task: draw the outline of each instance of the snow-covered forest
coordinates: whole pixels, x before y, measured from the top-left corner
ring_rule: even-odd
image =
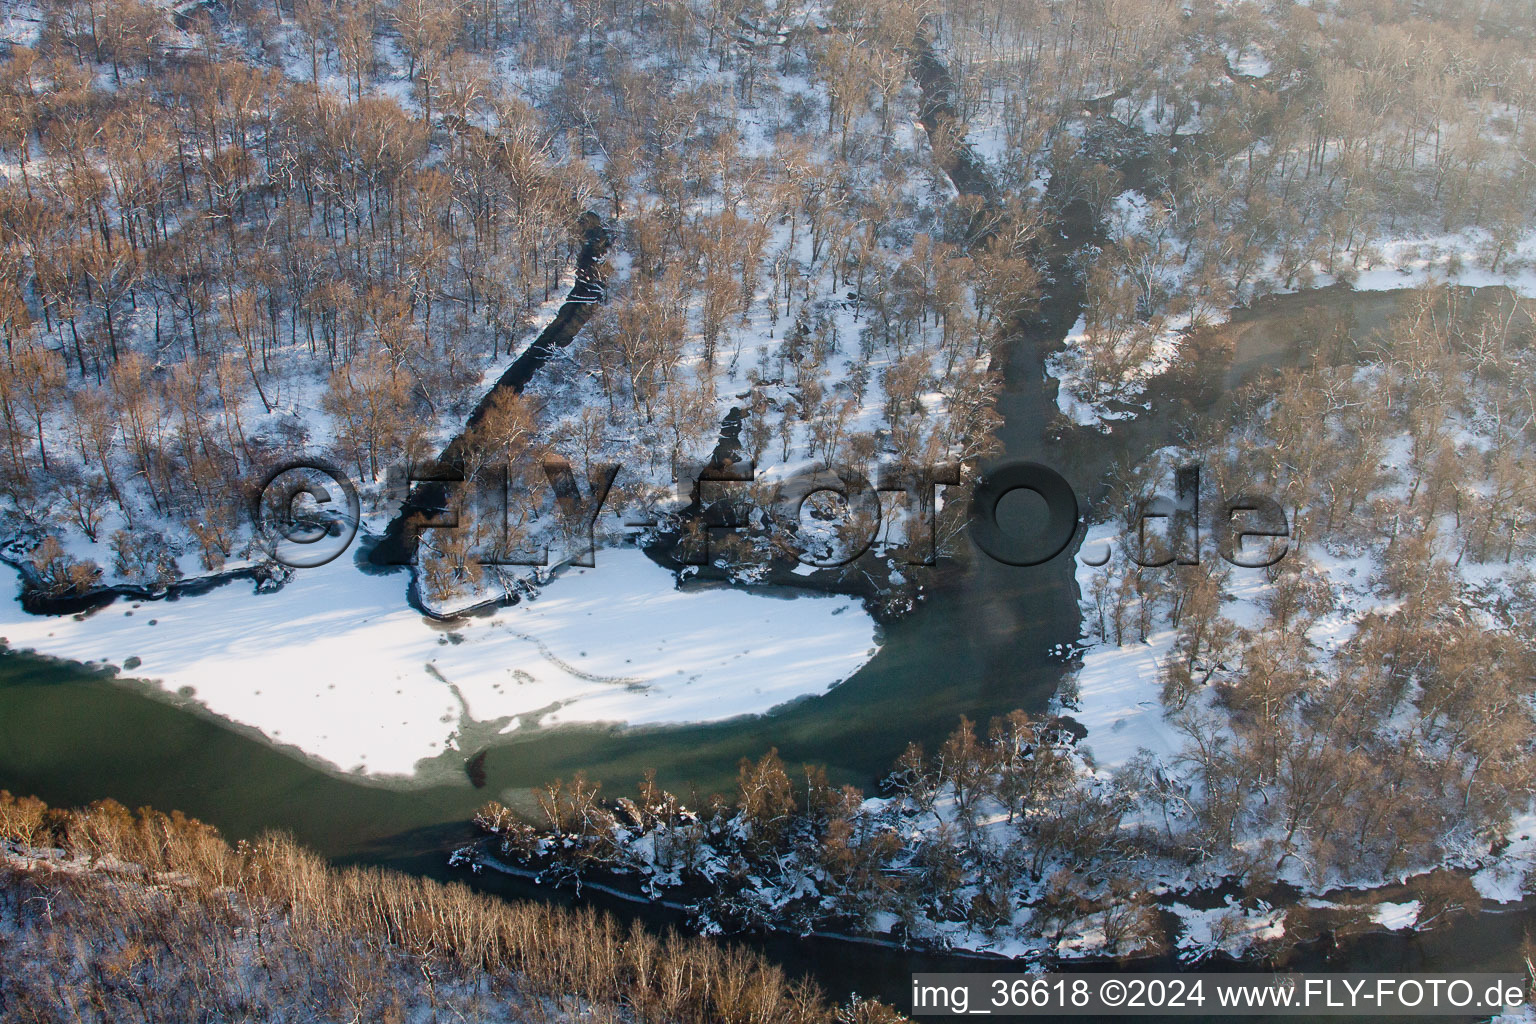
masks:
[[[1536,253],[1535,4],[1390,0],[571,0],[213,0],[184,4],[54,0],[6,4],[0,67],[0,517],[30,587],[60,598],[123,582],[161,592],[176,579],[262,565],[246,498],[270,465],[320,455],[356,477],[367,531],[380,534],[399,513],[406,474],[451,449],[469,484],[450,502],[461,526],[425,529],[414,573],[425,606],[448,612],[519,587],[502,565],[546,544],[555,563],[581,554],[584,523],[550,464],[594,486],[617,464],[598,540],[710,537],[691,484],[700,465],[753,463],[734,496],[766,516],[776,484],[807,468],[912,479],[949,463],[965,483],[998,447],[998,404],[1011,359],[1039,357],[1056,395],[1052,436],[1080,448],[1150,429],[1198,358],[1234,358],[1206,341],[1240,308],[1282,293],[1416,288],[1382,330],[1365,331],[1317,306],[1283,371],[1218,382],[1176,425],[1097,481],[1117,517],[1172,489],[1176,467],[1198,464],[1214,494],[1271,493],[1285,517],[1287,557],[1266,570],[1134,558],[1135,516],[1095,524],[1083,551],[1112,540],[1108,563],[1078,567],[1085,633],[1053,715],[962,726],[939,752],[910,751],[877,798],[829,785],[812,766],[799,786],[774,756],[743,766],[738,797],[689,808],[648,782],[639,799],[611,806],[583,779],[550,785],[537,829],[496,805],[482,816],[505,856],[551,871],[639,872],[652,895],[688,888],[707,926],[844,929],[1034,954],[1131,954],[1176,943],[1191,956],[1290,941],[1317,910],[1418,923],[1525,892],[1536,732],[1532,558]],[[839,650],[729,706],[701,688],[680,700],[687,721],[761,710],[844,679],[874,652],[868,629],[802,608]],[[420,698],[441,728],[393,751],[392,771],[451,747],[460,713],[506,732],[569,698],[569,681],[483,716],[503,684],[467,668],[462,689]],[[712,551],[734,582],[757,582],[784,551],[752,513]],[[522,387],[495,385],[571,293],[594,308]],[[810,502],[800,526],[830,553],[871,528],[869,508]],[[606,663],[595,692],[606,721],[676,721],[617,692],[642,670]],[[963,488],[949,489],[939,541],[962,558]],[[915,540],[889,492],[877,559]],[[325,729],[304,749],[350,765],[360,745]],[[568,293],[596,224],[608,240],[584,292]],[[1349,904],[1338,894],[1407,883],[1402,900]],[[49,624],[17,636],[78,657]],[[1240,887],[1218,911],[1180,896]],[[735,650],[700,669],[730,674]]]
[[[1022,255],[990,259],[983,289],[954,232],[901,60],[916,23],[847,10],[848,28],[824,38],[824,13],[705,11],[648,5],[576,8],[440,3],[162,8],[129,3],[12,8],[5,76],[6,134],[6,496],[21,522],[48,535],[33,559],[41,585],[56,592],[85,589],[96,575],[154,586],[252,558],[242,490],[282,457],[321,451],[362,482],[367,512],[384,514],[407,464],[431,460],[569,286],[583,212],[596,212],[615,240],[606,260],[606,299],[580,339],[521,394],[502,394],[466,439],[470,476],[511,463],[509,515],[466,515],[466,529],[431,531],[420,564],[426,596],[442,602],[488,585],[480,566],[559,531],[558,509],[541,464],[554,455],[585,472],[606,461],[622,467],[601,525],[609,532],[674,500],[688,467],[707,461],[732,406],[746,414],[740,448],[769,482],[777,465],[925,464],[974,457],[990,445],[989,332],[1007,318],[1030,271]],[[880,64],[880,91],[863,76]]]
[[[96,575],[154,586],[252,559],[242,489],[287,455],[322,452],[355,474],[375,515],[400,496],[389,472],[433,458],[570,285],[581,213],[594,211],[613,233],[605,301],[580,338],[470,436],[474,466],[513,465],[508,516],[466,516],[471,528],[431,531],[420,561],[427,598],[447,603],[496,585],[482,567],[565,528],[541,461],[553,454],[582,469],[621,463],[604,530],[678,506],[676,479],[711,456],[726,412],[741,411],[740,450],[770,487],[779,467],[930,465],[989,452],[999,333],[1060,287],[1039,256],[1062,204],[1084,200],[1101,228],[1073,263],[1086,290],[1081,321],[1055,365],[1065,410],[1082,421],[1121,415],[1147,377],[1176,359],[1181,333],[1256,295],[1400,268],[1517,277],[1525,268],[1530,201],[1528,13],[1517,5],[1096,2],[903,4],[390,2],[161,5],[114,1],[9,5],[4,30],[4,372],[0,392],[6,503],[38,551],[38,583],[61,592],[88,587]],[[931,44],[953,77],[956,123],[930,140],[911,66],[916,47]],[[963,147],[992,177],[995,201],[956,194],[942,167]],[[764,556],[739,544],[735,562]]]

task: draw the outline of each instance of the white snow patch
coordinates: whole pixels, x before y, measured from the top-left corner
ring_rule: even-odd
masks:
[[[861,667],[877,648],[873,622],[853,598],[816,596],[781,599],[729,588],[677,588],[672,575],[635,548],[599,551],[595,568],[561,573],[534,599],[450,626],[432,623],[405,605],[406,574],[365,574],[346,555],[321,568],[299,571],[281,591],[261,594],[242,581],[173,602],[116,602],[85,618],[28,616],[15,601],[0,607],[0,630],[7,645],[65,659],[115,665],[140,658],[124,675],[152,679],[170,693],[180,691],[217,716],[242,724],[333,766],[376,776],[413,776],[419,763],[453,748],[466,725],[485,722],[504,733],[522,725],[587,723],[662,724],[711,721],[766,711],[795,698],[823,692]]]
[[[1536,850],[1536,813],[1528,811],[1515,817],[1506,835],[1509,844],[1497,859],[1472,875],[1473,885],[1484,898],[1501,903],[1515,903],[1525,899],[1527,880]]]
[[[1197,960],[1218,952],[1240,957],[1257,943],[1277,939],[1284,934],[1285,911],[1275,909],[1263,902],[1256,908],[1240,907],[1230,895],[1226,900],[1226,906],[1209,909],[1195,909],[1178,903],[1170,908],[1182,923],[1183,930],[1177,943],[1181,958]]]
[[[1162,715],[1160,669],[1176,638],[1176,631],[1163,627],[1150,635],[1146,644],[1131,639],[1121,647],[1101,644],[1086,651],[1077,678],[1078,702],[1065,712],[1087,729],[1089,735],[1078,745],[1092,756],[1095,766],[1104,771],[1124,764],[1145,749],[1164,762],[1170,761],[1182,746],[1180,736]],[[1080,550],[1083,558],[1099,560],[1107,544],[1115,543],[1117,524],[1105,523],[1090,527]],[[1079,592],[1085,596],[1089,593],[1094,567],[1078,561],[1077,572]],[[1087,606],[1084,615],[1095,614]]]
[[[1415,924],[1421,905],[1416,899],[1400,903],[1385,902],[1378,905],[1372,913],[1372,920],[1391,930],[1411,929]]]

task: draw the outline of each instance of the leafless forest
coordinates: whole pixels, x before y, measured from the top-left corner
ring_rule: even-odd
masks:
[[[1060,390],[1054,432],[1083,445],[1150,411],[1146,399],[1234,309],[1279,292],[1416,287],[1385,331],[1363,332],[1319,306],[1292,367],[1233,387],[1107,479],[1108,508],[1129,510],[1170,488],[1174,465],[1197,461],[1223,494],[1265,489],[1286,513],[1290,554],[1253,589],[1212,560],[1173,568],[1126,547],[1081,580],[1090,656],[1054,711],[1085,710],[1128,651],[1150,648],[1162,749],[1112,757],[1108,730],[1071,744],[1049,719],[1004,719],[982,740],[967,722],[936,755],[908,754],[878,812],[811,776],[798,791],[775,758],[744,767],[739,802],[689,809],[651,787],[632,811],[605,805],[584,781],[551,787],[538,834],[490,807],[484,821],[530,859],[640,870],[634,839],[676,843],[666,883],[726,878],[713,923],[769,923],[763,895],[740,882],[790,848],[799,859],[781,881],[837,884],[834,920],[946,942],[965,929],[1120,952],[1161,948],[1144,896],[1148,885],[1235,880],[1254,894],[1280,882],[1314,893],[1428,877],[1422,921],[1474,900],[1439,871],[1486,869],[1529,818],[1536,716],[1531,272],[1536,269],[1535,7],[1526,1],[949,0],[608,0],[309,0],[181,4],[51,0],[6,4],[0,84],[0,429],[4,520],[38,587],[64,595],[110,581],[155,586],[259,559],[241,509],[246,486],[277,458],[317,450],[356,474],[375,527],[394,510],[391,468],[435,456],[566,293],[588,211],[611,232],[603,301],[581,333],[521,394],[501,393],[465,440],[470,473],[511,460],[518,502],[504,532],[435,531],[420,550],[419,578],[430,601],[484,593],[496,554],[563,529],[540,459],[623,464],[614,511],[675,512],[677,475],[710,455],[730,408],[764,481],[799,464],[974,467],[997,449],[995,401],[1009,351],[1034,345]],[[245,930],[261,896],[234,867],[287,857],[300,878],[320,870],[281,844],[220,856]],[[954,82],[942,123],[917,70],[936,61]],[[1065,304],[1077,323],[1044,337]],[[361,873],[323,885],[387,885]],[[213,928],[178,915],[155,927]],[[90,901],[63,902],[93,927]]]
[[[471,439],[484,464],[558,454],[581,466],[624,455],[619,502],[665,505],[678,466],[708,453],[726,405],[744,408],[743,448],[760,463],[968,460],[989,450],[994,341],[1054,287],[1037,255],[1064,204],[1086,199],[1104,231],[1076,260],[1087,289],[1079,385],[1090,398],[1118,395],[1162,334],[1268,290],[1352,277],[1395,232],[1477,230],[1479,264],[1508,268],[1530,211],[1530,13],[1521,4],[1259,3],[1078,2],[909,4],[321,2],[167,6],[115,1],[8,5],[4,94],[2,467],[8,511],[34,544],[41,585],[79,590],[95,576],[154,585],[249,557],[239,488],[282,454],[321,450],[356,472],[371,500],[385,501],[388,467],[436,454],[508,352],[525,341],[569,281],[578,215],[591,208],[615,231],[608,302],[568,355]],[[530,471],[506,537],[446,532],[423,549],[434,595],[482,587],[481,555],[539,531],[548,482]],[[958,124],[933,142],[915,121],[924,104],[910,73],[915,46],[932,45],[955,77]],[[951,198],[945,150],[971,144],[995,180],[996,202]],[[1115,201],[1131,188],[1146,201],[1135,217],[1117,216]]]

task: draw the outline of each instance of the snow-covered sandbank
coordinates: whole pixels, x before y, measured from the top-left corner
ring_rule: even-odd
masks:
[[[763,712],[798,697],[821,693],[851,675],[871,657],[877,645],[874,622],[852,597],[803,596],[790,599],[726,588],[677,589],[671,574],[636,549],[600,550],[595,568],[565,570],[533,599],[449,626],[431,622],[406,606],[406,573],[366,574],[347,555],[321,568],[299,571],[281,591],[261,594],[243,581],[177,601],[116,602],[85,618],[27,616],[15,600],[0,603],[0,635],[10,647],[75,661],[111,665],[195,701],[211,712],[341,769],[377,776],[412,776],[419,763],[456,747],[468,726],[505,733],[539,724],[610,723],[649,725],[704,722]]]

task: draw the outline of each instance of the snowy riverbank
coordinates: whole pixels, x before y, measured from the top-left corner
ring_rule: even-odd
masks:
[[[782,597],[727,588],[677,588],[672,575],[633,548],[599,551],[596,568],[565,570],[531,600],[456,624],[432,623],[405,605],[406,573],[364,573],[347,555],[319,569],[301,570],[280,591],[259,594],[244,580],[177,601],[118,601],[84,617],[32,617],[13,600],[0,606],[0,637],[13,649],[119,668],[124,675],[152,680],[165,690],[339,769],[375,776],[411,776],[421,762],[455,749],[469,729],[487,736],[540,725],[595,723],[657,725],[712,721],[766,711],[795,698],[822,693],[860,668],[877,649],[874,623],[854,598]]]

